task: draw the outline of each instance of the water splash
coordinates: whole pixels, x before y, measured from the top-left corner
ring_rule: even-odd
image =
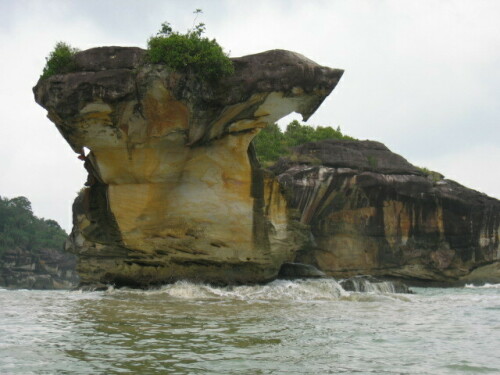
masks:
[[[500,284],[493,284],[485,283],[484,285],[480,286],[476,286],[472,284],[467,284],[466,283],[465,288],[480,289],[500,289]]]
[[[390,298],[392,299],[407,300],[407,297],[397,296],[394,287],[390,282],[368,283],[357,291],[347,291],[334,279],[303,279],[301,280],[276,280],[264,285],[227,286],[221,287],[205,284],[182,281],[167,285],[157,289],[144,290],[119,289],[109,288],[105,293],[109,294],[122,293],[136,293],[149,295],[162,294],[181,299],[206,299],[252,301],[295,301],[299,302],[318,301],[337,301],[341,300],[362,301],[372,301]]]
[[[340,283],[343,288],[347,290],[356,292],[361,293],[373,293],[378,294],[382,293],[384,294],[389,293],[393,294],[397,293],[401,293],[401,288],[395,284],[389,281],[371,280],[365,277],[352,277],[352,278],[341,280]]]

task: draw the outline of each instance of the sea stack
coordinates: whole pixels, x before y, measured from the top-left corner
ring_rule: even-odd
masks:
[[[78,256],[78,269],[82,285],[110,284],[141,287],[183,279],[224,284],[264,282],[275,278],[282,263],[293,261],[307,231],[295,222],[276,179],[259,167],[251,142],[260,129],[293,112],[299,112],[306,121],[336,86],[344,71],[321,66],[297,53],[278,50],[232,59],[236,73],[215,83],[206,82],[193,75],[172,71],[164,65],[145,63],[145,51],[139,48],[103,47],[79,52],[75,57],[76,71],[40,80],[34,88],[35,100],[44,108],[70,146],[84,161],[88,174],[87,184],[73,204],[73,230],[65,247]]]

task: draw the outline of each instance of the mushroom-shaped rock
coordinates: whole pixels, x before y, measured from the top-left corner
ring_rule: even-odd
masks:
[[[225,283],[261,282],[274,278],[283,262],[291,261],[299,243],[300,231],[295,228],[276,180],[260,170],[250,143],[260,129],[293,112],[301,113],[306,120],[318,107],[338,83],[343,71],[321,66],[297,53],[278,50],[232,59],[235,70],[233,75],[216,83],[206,82],[191,74],[182,74],[160,64],[147,64],[144,59],[145,51],[139,48],[102,47],[80,52],[75,57],[76,71],[39,81],[34,90],[36,102],[48,110],[48,115],[76,153],[83,155],[85,147],[91,151],[85,158],[85,166],[89,173],[87,187],[73,203],[74,228],[66,247],[79,256],[79,272],[83,284],[112,283],[116,285],[143,286],[185,279]]]

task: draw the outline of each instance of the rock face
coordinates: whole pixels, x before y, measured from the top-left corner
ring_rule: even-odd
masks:
[[[314,265],[330,276],[339,277],[368,274],[377,276],[402,278],[412,281],[429,281],[446,283],[498,281],[500,277],[500,244],[500,201],[462,186],[435,173],[428,176],[399,156],[391,152],[381,143],[369,141],[326,140],[305,144],[296,148],[294,159],[281,159],[272,169],[287,192],[289,206],[299,211],[301,224],[309,226],[314,239],[298,253],[295,261]]]
[[[48,110],[48,115],[75,152],[85,159],[85,166],[89,174],[87,186],[74,203],[74,227],[66,247],[78,256],[78,270],[83,284],[112,283],[116,285],[143,286],[183,279],[225,283],[261,282],[274,278],[283,262],[291,261],[301,242],[302,232],[292,219],[292,215],[274,177],[259,168],[250,142],[260,129],[294,111],[308,118],[337,84],[343,71],[320,66],[299,54],[278,50],[232,59],[236,73],[213,86],[192,76],[171,71],[164,66],[144,63],[144,51],[138,48],[104,47],[81,52],[75,56],[78,72],[53,76],[38,83],[34,90],[36,102]]]
[[[68,289],[76,287],[79,281],[78,276],[75,270],[76,258],[74,255],[65,253],[54,249],[42,249],[36,254],[25,249],[15,248],[7,251],[0,256],[0,286],[9,288],[38,289]]]
[[[284,263],[281,267],[280,271],[278,275],[279,278],[290,279],[316,278],[322,278],[326,276],[324,273],[313,266],[308,264],[296,263]]]

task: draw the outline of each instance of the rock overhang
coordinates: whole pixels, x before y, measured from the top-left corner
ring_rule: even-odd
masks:
[[[47,109],[56,124],[63,116],[66,121],[79,122],[82,116],[111,111],[107,106],[126,101],[137,101],[140,107],[142,95],[149,85],[156,83],[169,91],[171,98],[184,104],[189,117],[188,144],[194,145],[212,140],[233,132],[266,126],[293,112],[300,113],[306,121],[334,88],[343,74],[342,70],[321,66],[299,54],[283,50],[273,50],[257,54],[232,59],[235,69],[234,75],[221,79],[217,84],[209,84],[191,75],[172,72],[162,64],[147,64],[146,51],[135,47],[99,47],[80,52],[75,55],[76,72],[51,77],[40,81],[33,89],[37,103]],[[75,150],[81,147],[69,138],[69,142]],[[93,105],[94,111],[84,111]],[[165,99],[160,95],[155,99]],[[252,127],[250,121],[256,124]]]
[[[344,71],[321,66],[299,54],[282,50],[275,50],[232,59],[236,73],[215,83],[204,82],[193,75],[175,72],[160,64],[148,64],[143,49],[122,47],[99,47],[75,54],[76,71],[40,80],[34,89],[35,100],[48,110],[48,115],[74,150],[84,156],[89,176],[88,187],[75,202],[73,232],[67,247],[79,255],[79,267],[83,283],[106,282],[135,285],[145,285],[185,278],[216,282],[259,282],[275,278],[282,262],[293,260],[293,253],[299,244],[290,222],[290,216],[276,180],[256,171],[257,166],[247,152],[251,141],[261,128],[292,112],[301,113],[306,120],[335,87]],[[84,148],[90,149],[90,154],[84,155]]]

